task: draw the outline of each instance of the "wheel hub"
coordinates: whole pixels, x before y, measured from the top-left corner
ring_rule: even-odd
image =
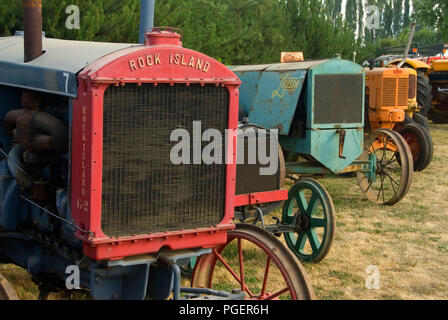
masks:
[[[296,226],[297,232],[306,231],[311,228],[311,217],[304,213],[297,212],[297,221]]]

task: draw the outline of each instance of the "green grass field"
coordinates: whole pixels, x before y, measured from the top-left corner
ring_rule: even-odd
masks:
[[[318,299],[448,299],[448,166],[448,125],[432,125],[431,130],[435,146],[434,160],[425,171],[414,174],[411,188],[406,198],[392,207],[380,206],[365,200],[359,189],[355,178],[332,178],[319,180],[328,190],[333,199],[337,214],[336,233],[335,240],[328,256],[320,264],[304,264]],[[29,275],[23,269],[9,265],[0,265],[0,272],[12,283],[21,299],[37,299],[38,288],[31,282]],[[367,289],[365,283],[368,276],[365,269],[369,266],[377,266],[380,273],[380,289]],[[49,299],[84,299],[88,296],[80,291],[67,294],[52,294]]]

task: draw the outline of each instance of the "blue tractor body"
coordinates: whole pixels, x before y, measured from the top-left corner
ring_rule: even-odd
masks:
[[[248,66],[236,66],[231,68],[243,82],[240,88],[240,107],[246,112],[251,123],[271,129],[277,129],[282,147],[285,151],[308,156],[320,163],[320,166],[301,167],[303,172],[310,173],[323,173],[322,166],[333,173],[339,173],[351,165],[363,152],[364,126],[364,71],[362,67],[352,62],[337,58],[328,60],[310,61]]]
[[[38,278],[37,282],[50,288],[53,280],[62,281],[70,276],[69,266],[79,266],[79,287],[90,289],[92,297],[96,299],[143,299],[147,293],[147,285],[151,278],[158,284],[153,286],[150,293],[154,299],[165,299],[173,291],[173,271],[166,268],[150,273],[150,266],[158,260],[157,254],[146,256],[129,262],[120,260],[101,263],[86,258],[82,253],[82,242],[75,236],[76,228],[70,212],[70,151],[57,154],[60,171],[56,173],[48,166],[40,168],[38,174],[45,180],[50,180],[56,176],[60,187],[56,190],[52,205],[44,208],[24,200],[31,198],[31,194],[22,191],[18,181],[19,168],[23,163],[22,155],[14,153],[12,137],[5,134],[5,123],[1,120],[0,125],[0,236],[0,261],[13,263],[19,265]],[[74,41],[43,38],[44,54],[30,62],[24,63],[23,34],[18,32],[15,36],[0,38],[0,119],[4,120],[9,111],[22,109],[21,97],[24,90],[43,93],[46,99],[45,109],[41,110],[59,120],[68,128],[69,142],[72,129],[73,99],[77,98],[79,90],[77,79],[78,74],[87,66],[106,55],[139,44],[128,44]],[[210,248],[171,253],[171,261],[188,263],[189,259],[211,252]],[[59,216],[55,220],[49,213]]]

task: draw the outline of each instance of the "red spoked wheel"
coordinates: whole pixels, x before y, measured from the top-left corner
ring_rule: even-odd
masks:
[[[246,224],[238,224],[235,229],[229,232],[227,243],[213,248],[212,253],[200,257],[195,267],[191,283],[192,287],[211,288],[217,290],[231,291],[238,288],[246,294],[246,299],[257,300],[271,300],[275,299],[286,300],[297,300],[314,299],[314,294],[305,271],[296,257],[276,238],[264,230],[255,226]]]

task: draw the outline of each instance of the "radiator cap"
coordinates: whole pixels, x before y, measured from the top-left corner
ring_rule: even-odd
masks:
[[[155,27],[151,29],[151,31],[146,33],[145,40],[145,45],[150,46],[165,45],[182,47],[182,42],[183,34],[181,30],[177,28],[165,27]]]

